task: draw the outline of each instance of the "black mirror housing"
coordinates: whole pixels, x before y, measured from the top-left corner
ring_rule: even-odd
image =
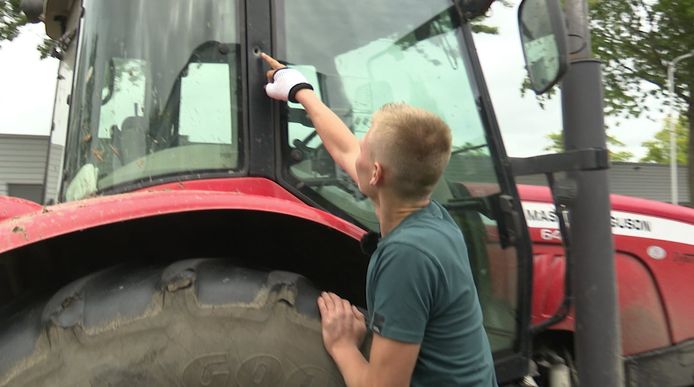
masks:
[[[520,5],[518,15],[518,20],[523,51],[531,87],[538,95],[544,93],[557,83],[567,71],[569,65],[567,47],[567,37],[564,22],[564,16],[560,6],[558,0],[523,0]]]
[[[469,20],[485,15],[495,0],[461,0],[458,2],[453,2],[459,4],[464,13],[464,16]]]
[[[44,0],[21,0],[20,7],[22,11],[25,15],[30,23],[36,23],[40,22],[44,11]]]

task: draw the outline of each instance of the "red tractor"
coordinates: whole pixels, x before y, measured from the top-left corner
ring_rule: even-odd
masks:
[[[694,209],[620,195],[612,195],[611,227],[615,242],[615,254],[622,338],[622,351],[627,379],[635,381],[636,386],[689,386],[694,382],[693,363],[686,360],[694,350],[694,310],[691,299],[692,278],[694,274]],[[564,302],[566,261],[557,215],[548,190],[542,187],[519,186],[525,217],[533,243],[533,290],[532,323],[541,324],[559,311],[566,317],[536,337],[535,348],[536,359],[551,367],[572,366],[574,333],[576,329],[574,311]]]
[[[24,0],[27,17],[44,22],[60,61],[47,174],[58,171],[56,195],[48,177],[46,207],[0,196],[0,386],[108,385],[255,386],[341,386],[342,378],[322,346],[316,299],[320,289],[331,290],[358,305],[365,305],[365,273],[378,224],[371,205],[345,173],[335,166],[299,105],[274,103],[263,92],[266,68],[258,55],[264,50],[303,72],[320,96],[358,136],[368,130],[372,111],[394,99],[422,107],[443,117],[453,129],[452,159],[432,198],[447,206],[466,239],[500,384],[533,385],[532,375],[544,386],[575,382],[571,370],[574,348],[582,384],[613,386],[622,378],[616,349],[619,342],[607,194],[603,186],[583,192],[584,178],[599,182],[607,165],[604,137],[587,144],[569,136],[567,153],[531,159],[511,159],[506,155],[473,43],[470,22],[488,10],[491,0],[367,1],[263,0]],[[564,302],[531,303],[531,293],[543,294],[533,280],[544,260],[530,246],[536,229],[528,228],[514,175],[547,173],[553,194],[523,200],[555,204],[563,244],[577,246],[569,256],[579,281]],[[539,93],[551,88],[569,68],[564,20],[556,0],[524,0],[519,20],[532,87]],[[667,341],[660,336],[641,347],[647,360],[675,347],[686,361],[685,330],[674,334],[675,320],[667,313]],[[566,94],[580,84],[598,91],[590,66],[573,61],[562,83]],[[602,262],[583,260],[582,239],[596,232]],[[576,336],[555,334],[572,330],[562,319],[574,298],[576,302]],[[576,173],[574,190],[553,181],[555,171]],[[540,247],[562,256],[554,240]],[[587,287],[601,302],[585,304]],[[545,323],[545,309],[564,306]],[[590,329],[601,324],[607,341]],[[591,361],[605,366],[599,374],[591,368]],[[692,363],[679,362],[691,378]],[[591,383],[594,373],[603,383]]]

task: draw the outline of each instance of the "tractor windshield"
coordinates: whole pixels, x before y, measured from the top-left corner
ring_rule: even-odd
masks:
[[[71,99],[70,130],[66,145],[63,196],[66,200],[75,200],[122,185],[154,180],[169,175],[191,175],[205,171],[234,172],[240,168],[240,103],[241,87],[238,3],[230,0],[117,0],[92,0],[86,6],[81,33],[77,76]]]

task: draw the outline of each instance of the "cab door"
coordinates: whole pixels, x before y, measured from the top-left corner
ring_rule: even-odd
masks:
[[[273,56],[300,70],[314,86],[319,97],[360,137],[369,129],[373,112],[388,102],[405,102],[428,110],[442,117],[453,130],[453,147],[450,162],[434,193],[434,199],[447,207],[465,236],[500,383],[527,376],[529,360],[529,296],[531,275],[530,248],[526,229],[522,226],[522,213],[478,61],[469,27],[447,0],[436,0],[423,3],[415,1],[334,1],[296,0],[291,2],[271,1],[272,23],[271,47]],[[369,230],[378,231],[378,223],[371,205],[345,173],[337,167],[325,150],[300,105],[290,103],[277,106],[277,146],[280,162],[278,177],[284,185],[308,202],[341,216]]]

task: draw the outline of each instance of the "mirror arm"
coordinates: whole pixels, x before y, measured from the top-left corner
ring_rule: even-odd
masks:
[[[522,176],[560,172],[605,170],[609,168],[609,154],[607,149],[587,148],[560,153],[543,155],[525,158],[510,157],[509,162],[514,176]]]

